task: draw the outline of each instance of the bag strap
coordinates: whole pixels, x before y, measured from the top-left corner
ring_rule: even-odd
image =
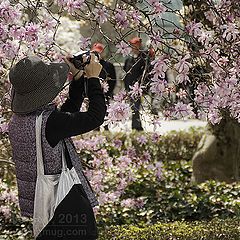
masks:
[[[36,117],[36,146],[37,162],[37,174],[40,175],[44,175],[43,157],[42,150],[41,135],[42,119],[43,112],[41,112],[41,114]]]

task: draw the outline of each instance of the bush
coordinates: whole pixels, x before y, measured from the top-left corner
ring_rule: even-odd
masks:
[[[101,233],[99,240],[121,240],[125,239],[132,240],[130,239],[139,240],[240,240],[240,219],[228,219],[224,220],[216,219],[209,222],[195,222],[191,223],[185,222],[163,223],[158,223],[154,225],[144,226],[143,228],[132,226],[121,226],[111,227]]]

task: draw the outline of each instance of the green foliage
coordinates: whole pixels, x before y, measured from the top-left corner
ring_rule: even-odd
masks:
[[[158,223],[154,225],[148,225],[141,228],[134,226],[119,226],[111,227],[102,232],[101,233],[99,240],[121,240],[125,239],[132,240],[132,239],[137,240],[240,240],[240,219],[228,219],[224,220],[216,219],[209,222],[204,221],[191,223],[185,222],[163,223]]]
[[[166,221],[186,220],[190,221],[211,219],[216,217],[221,218],[235,217],[240,217],[240,183],[227,184],[223,182],[210,181],[200,184],[191,183],[191,176],[192,170],[190,162],[183,161],[174,162],[172,161],[164,163],[162,175],[162,180],[158,181],[153,181],[153,179],[142,179],[132,183],[127,189],[121,200],[132,198],[142,199],[144,203],[140,206],[122,207],[120,202],[101,207],[98,220],[101,226],[109,225],[132,224],[142,224],[147,223],[151,224],[160,221]]]

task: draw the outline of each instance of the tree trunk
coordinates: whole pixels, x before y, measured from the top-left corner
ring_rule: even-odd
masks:
[[[205,135],[202,138],[198,146],[197,152],[194,155],[192,160],[193,164],[193,180],[199,183],[208,180],[212,179],[222,181],[224,181],[228,183],[236,181],[239,181],[240,159],[240,124],[234,120],[226,116],[218,125],[214,125],[208,124]]]

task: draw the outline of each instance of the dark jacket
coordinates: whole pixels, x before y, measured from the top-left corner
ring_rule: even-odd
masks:
[[[133,84],[138,81],[140,82],[146,66],[146,75],[145,75],[142,83],[146,85],[149,81],[149,73],[151,70],[149,52],[147,51],[142,51],[138,56],[134,58],[133,56],[128,57],[126,60],[123,68],[126,73],[127,73],[124,79],[124,82],[126,90],[128,91],[130,90],[129,86],[135,85]]]

